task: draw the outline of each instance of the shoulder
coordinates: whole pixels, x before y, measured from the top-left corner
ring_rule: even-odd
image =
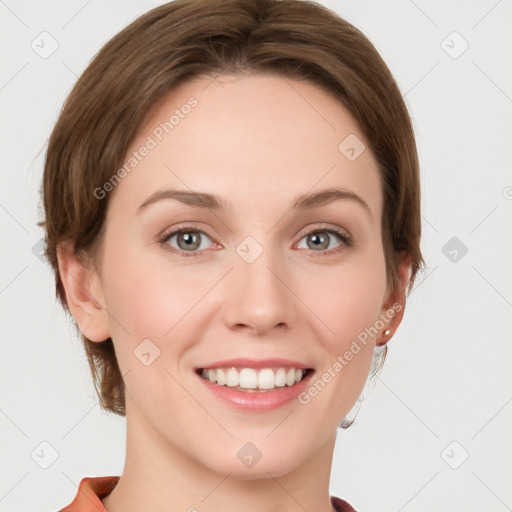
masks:
[[[338,497],[332,496],[331,497],[331,501],[333,508],[336,512],[356,512],[356,510],[347,502]]]
[[[85,477],[81,480],[75,496],[73,500],[70,504],[59,510],[59,512],[84,512],[92,507],[97,512],[105,512],[101,499],[109,494],[117,484],[119,480],[120,476],[103,476],[101,477]]]

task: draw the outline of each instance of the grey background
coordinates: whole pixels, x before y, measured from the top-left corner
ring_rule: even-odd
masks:
[[[512,408],[511,363],[512,285],[509,272],[512,259],[512,154],[511,0],[453,1],[321,1],[361,29],[379,50],[398,81],[414,121],[422,171],[423,235],[422,248],[428,267],[409,298],[404,322],[390,343],[388,357],[374,391],[364,403],[353,427],[338,436],[332,471],[331,494],[346,498],[361,512],[394,511],[512,511]],[[71,502],[82,476],[121,475],[124,460],[125,419],[100,412],[82,346],[55,299],[53,278],[48,265],[37,258],[37,248],[43,232],[36,226],[45,145],[64,99],[92,57],[106,41],[139,15],[164,2],[146,1],[46,1],[0,0],[0,67],[1,153],[0,223],[2,246],[0,272],[0,511],[52,511]],[[41,41],[46,36],[44,48],[51,49],[52,37],[59,45],[53,54],[43,59],[31,46]]]

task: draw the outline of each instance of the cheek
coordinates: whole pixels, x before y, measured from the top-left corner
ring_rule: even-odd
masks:
[[[324,335],[320,336],[328,346],[329,351],[341,350],[367,328],[373,326],[378,319],[386,291],[386,273],[383,253],[376,246],[374,251],[368,251],[352,256],[342,263],[328,267],[311,268],[309,272],[302,271],[296,280],[299,285],[297,294],[320,321]]]
[[[172,269],[165,265],[165,259],[160,257],[159,261],[154,261],[141,251],[120,245],[118,250],[113,242],[109,247],[105,247],[103,264],[104,284],[104,294],[107,308],[111,317],[110,323],[113,337],[117,339],[131,338],[134,345],[146,338],[152,339],[158,344],[180,319],[185,316],[199,296],[197,286],[190,286],[190,275],[179,268]]]
[[[323,365],[302,397],[307,410],[311,407],[315,417],[322,418],[330,425],[334,424],[347,414],[361,393],[369,373],[374,351],[375,324],[378,320],[386,287],[385,265],[377,258],[372,258],[372,262],[363,262],[361,258],[357,264],[341,266],[329,273],[319,272],[314,275],[309,274],[302,282],[301,291],[308,306],[319,321],[314,321],[318,328],[317,338],[322,345],[321,349]]]
[[[111,326],[123,336],[128,332],[135,341],[140,338],[162,339],[187,312],[192,307],[194,300],[198,301],[198,293],[197,286],[192,285],[190,279],[186,280],[187,275],[182,275],[177,271],[153,267],[143,262],[139,264],[126,261],[113,266],[109,279],[109,284],[105,291],[105,299],[109,310],[115,318],[126,330],[122,330],[111,321]]]
[[[137,251],[119,250],[105,253],[104,268],[106,277],[104,290],[106,303],[110,316],[111,336],[114,342],[116,355],[128,392],[138,404],[177,404],[186,399],[165,370],[173,374],[182,356],[194,339],[194,333],[187,322],[193,317],[193,307],[212,284],[195,281],[192,273],[153,261]],[[160,412],[158,407],[153,411],[149,411],[157,422],[157,414],[169,414],[164,406]]]

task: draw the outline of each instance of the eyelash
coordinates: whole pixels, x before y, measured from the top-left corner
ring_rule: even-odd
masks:
[[[174,235],[189,231],[200,233],[212,239],[209,234],[191,225],[181,225],[171,231],[162,235],[159,239],[159,244],[163,249],[185,257],[196,257],[201,254],[202,251],[182,251],[171,246],[167,243]],[[312,257],[323,256],[338,253],[345,247],[352,247],[352,238],[343,230],[333,227],[326,229],[314,229],[303,234],[300,239],[312,234],[321,233],[327,233],[337,235],[343,243],[341,245],[334,249],[322,251],[312,251],[315,252],[320,252]]]

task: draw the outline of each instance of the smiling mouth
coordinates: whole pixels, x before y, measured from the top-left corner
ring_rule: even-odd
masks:
[[[246,368],[224,367],[226,368],[205,369],[199,368],[195,371],[200,377],[214,384],[235,390],[250,393],[256,393],[277,391],[283,388],[292,387],[314,372],[312,368],[304,369],[299,369],[291,367],[256,368]]]

